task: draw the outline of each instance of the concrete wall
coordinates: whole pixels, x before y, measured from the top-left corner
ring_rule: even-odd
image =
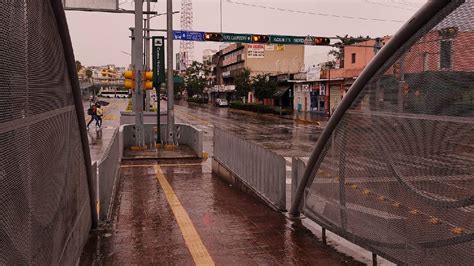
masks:
[[[264,58],[248,58],[248,45],[246,45],[244,54],[245,58],[245,67],[249,68],[253,75],[267,73],[298,73],[304,65],[304,51],[305,49],[303,45],[284,45],[280,46],[274,45],[265,45],[264,54]]]
[[[128,125],[135,124],[135,113],[133,112],[121,112],[120,123],[120,125]],[[156,112],[144,112],[144,123],[147,124],[156,124],[157,120],[157,116]],[[160,115],[161,122],[166,122],[167,117],[167,113],[165,112],[161,112]]]
[[[183,144],[188,146],[192,148],[198,158],[202,158],[203,154],[203,131],[191,125],[183,124],[175,124],[176,128],[177,138],[178,144]],[[135,127],[132,123],[128,125],[122,125],[120,129],[121,134],[120,149],[123,153],[123,149],[130,147],[135,145],[135,138],[134,133]],[[155,143],[156,139],[156,134],[154,130],[157,124],[145,124],[145,129],[144,133],[145,139],[145,144]],[[164,142],[163,141],[167,135],[167,124],[160,124],[160,142]]]

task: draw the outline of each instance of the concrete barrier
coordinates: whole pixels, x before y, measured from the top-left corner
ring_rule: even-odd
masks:
[[[135,113],[133,112],[126,112],[122,111],[121,113],[120,120],[120,125],[128,125],[135,124]],[[144,112],[143,115],[144,123],[147,124],[155,124],[156,126],[157,118],[157,113],[155,112]],[[162,122],[166,122],[167,116],[167,112],[160,112],[160,118]]]
[[[178,145],[186,145],[192,148],[198,158],[202,158],[203,154],[203,131],[191,125],[185,124],[175,124],[176,128],[176,141]],[[120,149],[122,151],[126,148],[136,145],[135,138],[135,126],[132,124],[128,125],[122,125],[120,129],[121,135]],[[155,124],[144,124],[144,132],[145,144],[149,145],[150,144],[156,143],[156,138],[157,138],[155,130],[156,126],[156,121]],[[160,138],[159,143],[164,143],[167,135],[167,124],[160,124]],[[156,119],[156,113],[155,116]]]

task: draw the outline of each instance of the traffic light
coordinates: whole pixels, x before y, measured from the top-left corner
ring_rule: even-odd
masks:
[[[153,72],[149,71],[145,71],[147,72],[144,72],[144,89],[147,90],[152,90],[153,88]]]
[[[125,77],[124,84],[125,88],[131,90],[129,89],[134,89],[134,85],[135,81],[134,82],[135,76],[134,71],[128,70],[123,73],[124,79]]]
[[[131,89],[135,89],[135,72],[130,70],[123,72],[124,79],[125,77],[124,84],[125,88],[130,90]],[[149,71],[145,71],[147,72],[143,72],[143,89],[146,90],[152,90],[153,88],[153,72]]]
[[[330,45],[330,39],[325,37],[314,37],[314,45]]]
[[[204,36],[205,41],[209,41],[220,42],[223,40],[222,34],[220,33],[218,33],[206,32]]]
[[[265,35],[252,35],[252,42],[255,43],[268,43],[269,41],[269,36]]]

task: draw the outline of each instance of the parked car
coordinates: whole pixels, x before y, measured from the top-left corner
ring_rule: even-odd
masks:
[[[216,99],[215,104],[215,106],[220,107],[228,107],[229,105],[227,100],[225,99]]]

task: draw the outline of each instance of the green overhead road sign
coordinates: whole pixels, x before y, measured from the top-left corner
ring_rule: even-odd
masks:
[[[165,44],[164,37],[158,36],[153,36],[152,39],[153,48],[152,52],[153,62],[153,84],[155,88],[159,88],[160,84],[165,82],[165,58],[164,54],[165,48]]]
[[[234,42],[247,43],[251,43],[252,41],[251,35],[249,34],[240,34],[226,33],[222,33],[222,41],[225,42]]]
[[[270,43],[275,44],[285,44],[304,45],[305,43],[305,38],[307,37],[301,36],[286,36],[274,35],[270,35]]]

